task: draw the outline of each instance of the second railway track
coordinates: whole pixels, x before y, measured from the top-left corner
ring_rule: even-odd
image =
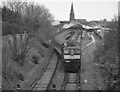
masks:
[[[45,65],[47,66],[43,68],[43,70],[36,80],[34,82],[30,88],[29,88],[27,92],[40,91],[46,91],[48,86],[49,86],[49,84],[55,72],[58,62],[58,58],[56,54],[54,54],[52,59],[51,60],[48,65]]]

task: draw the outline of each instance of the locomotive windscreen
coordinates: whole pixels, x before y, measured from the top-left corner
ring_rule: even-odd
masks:
[[[72,47],[68,48],[70,47],[65,48],[63,49],[64,59],[80,59],[80,49],[75,47],[70,48]]]
[[[80,49],[78,48],[64,48],[63,51],[64,54],[71,54],[72,53],[77,54],[78,53],[79,54],[80,53]]]

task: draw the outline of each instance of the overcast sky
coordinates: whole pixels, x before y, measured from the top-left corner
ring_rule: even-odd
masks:
[[[96,20],[104,19],[105,18],[109,20],[116,14],[117,16],[118,12],[118,1],[120,0],[25,0],[28,1],[36,2],[43,5],[47,8],[49,9],[50,13],[52,13],[54,16],[56,21],[57,20],[69,20],[69,15],[71,6],[71,2],[73,2],[74,8],[75,18],[78,19]]]

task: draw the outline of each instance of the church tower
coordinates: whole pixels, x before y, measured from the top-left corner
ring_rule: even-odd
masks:
[[[74,15],[73,2],[71,5],[70,17],[70,20],[68,21],[74,21],[75,20]]]

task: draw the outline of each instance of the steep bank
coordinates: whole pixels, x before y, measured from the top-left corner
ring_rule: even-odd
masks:
[[[18,85],[19,85],[25,89],[29,87],[31,82],[34,81],[34,80],[37,76],[39,72],[39,68],[41,67],[44,62],[46,62],[51,59],[53,52],[54,51],[50,48],[47,48],[45,47],[41,44],[40,44],[39,40],[34,38],[34,39],[31,40],[30,44],[29,44],[31,48],[27,54],[27,56],[25,60],[25,62],[23,66],[21,66],[17,63],[12,60],[11,58],[12,56],[10,51],[8,47],[7,46],[3,46],[2,52],[3,52],[2,56],[3,60],[3,77],[2,86],[3,90],[12,90],[16,89]],[[36,65],[34,61],[33,63],[32,57],[34,56],[38,57],[38,61]],[[24,86],[25,85],[27,86]]]

